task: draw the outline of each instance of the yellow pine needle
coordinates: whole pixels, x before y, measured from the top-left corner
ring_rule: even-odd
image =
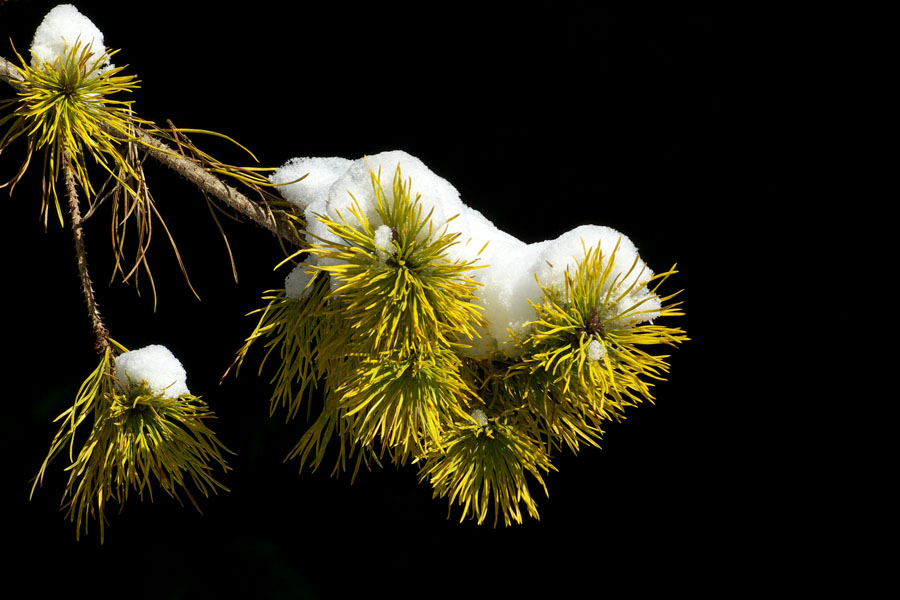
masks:
[[[682,315],[678,304],[668,304],[675,294],[661,298],[655,294],[658,285],[645,289],[675,273],[674,269],[648,278],[633,277],[637,259],[623,276],[612,276],[619,244],[607,257],[598,248],[586,249],[584,259],[578,262],[574,276],[566,272],[564,290],[542,286],[543,297],[539,303],[532,303],[539,318],[529,324],[531,333],[517,342],[524,352],[520,363],[511,368],[511,374],[526,373],[544,382],[537,387],[553,389],[559,398],[581,398],[589,410],[616,413],[642,399],[653,400],[646,379],[662,379],[661,374],[668,371],[667,355],[653,356],[640,347],[662,344],[673,345],[688,339],[680,328],[640,323],[644,315],[660,318]],[[660,310],[644,308],[651,298],[660,300]],[[623,309],[620,304],[630,298],[638,299]],[[600,356],[591,357],[591,343],[595,350]]]
[[[433,354],[418,354],[403,358],[390,354],[378,355],[360,361],[355,371],[347,376],[343,384],[336,389],[335,394],[359,443],[371,447],[377,438],[381,439],[381,450],[390,449],[394,462],[402,465],[411,457],[423,455],[427,443],[440,447],[442,430],[454,419],[465,415],[464,407],[470,400],[471,394],[459,376],[460,359],[451,349],[445,348]]]
[[[458,421],[445,435],[441,449],[429,453],[420,471],[420,480],[428,480],[434,488],[434,497],[448,497],[451,510],[454,502],[462,507],[461,521],[472,517],[481,525],[493,506],[495,527],[501,514],[505,525],[522,522],[523,516],[519,503],[523,503],[529,516],[539,519],[536,503],[531,493],[525,474],[530,472],[547,494],[546,486],[541,475],[555,469],[550,462],[549,457],[537,442],[519,428],[505,423],[502,418],[491,419],[484,425],[466,420]]]
[[[87,172],[87,157],[90,156],[132,195],[138,193],[124,181],[127,177],[138,179],[134,166],[117,148],[124,142],[136,141],[132,131],[135,125],[148,123],[133,115],[131,101],[112,98],[117,94],[130,92],[139,86],[135,76],[120,74],[125,67],[103,68],[104,63],[117,51],[108,51],[98,56],[78,40],[53,62],[39,60],[31,67],[17,54],[20,63],[19,70],[24,77],[25,90],[3,105],[17,105],[13,112],[0,120],[0,127],[10,121],[10,127],[0,140],[0,150],[20,136],[29,137],[29,156],[33,150],[46,150],[42,215],[46,223],[50,198],[54,200],[60,224],[63,220],[56,189],[63,154],[68,155],[76,179],[89,199],[95,191]]]
[[[681,329],[647,321],[682,314],[672,295],[659,297],[656,289],[675,269],[650,277],[639,272],[637,259],[623,272],[615,266],[619,245],[608,255],[586,247],[574,273],[566,273],[562,290],[541,285],[542,299],[532,304],[536,317],[516,343],[522,352],[518,357],[463,358],[461,337],[476,338],[477,328],[487,326],[477,307],[477,285],[468,274],[474,264],[450,262],[445,256],[457,237],[437,231],[397,168],[390,194],[381,187],[380,174],[371,173],[378,221],[367,216],[356,199],[345,214],[318,217],[336,240],[320,240],[290,258],[310,254],[307,273],[319,272],[298,300],[274,295],[239,355],[241,361],[254,341],[266,338],[267,358],[277,347],[281,358],[272,403],[289,407],[289,417],[296,414],[300,393],[323,381],[323,410],[288,456],[315,469],[323,462],[329,442],[336,439],[339,453],[332,474],[374,464],[380,464],[385,453],[398,465],[411,460],[421,465],[419,476],[433,485],[434,495],[462,508],[462,516],[483,523],[491,510],[508,525],[539,514],[525,474],[529,472],[546,491],[542,475],[553,469],[548,452],[565,447],[577,452],[582,444],[598,447],[604,421],[621,418],[625,408],[653,398],[649,389],[668,372],[667,355],[653,355],[644,348],[662,344],[673,346],[688,339]],[[476,420],[468,411],[481,406],[495,416]],[[389,243],[380,227],[390,227]]]
[[[419,197],[412,198],[410,182],[404,182],[399,167],[395,173],[391,196],[386,194],[380,183],[380,176],[372,173],[377,213],[384,225],[391,228],[393,238],[390,249],[377,248],[374,239],[375,229],[356,204],[350,209],[352,220],[341,217],[336,221],[324,216],[318,217],[343,243],[318,243],[306,251],[320,258],[323,264],[317,268],[327,272],[336,283],[331,297],[339,299],[346,318],[357,332],[355,339],[364,345],[366,353],[399,352],[401,357],[417,352],[426,352],[435,345],[455,345],[460,336],[475,337],[475,325],[483,324],[475,294],[477,285],[467,273],[475,268],[472,263],[452,262],[446,259],[447,248],[456,243],[456,235],[431,232],[430,215],[423,216]]]
[[[269,300],[268,306],[253,313],[261,313],[259,322],[238,353],[235,363],[238,372],[252,345],[259,340],[266,340],[264,346],[266,352],[259,365],[259,375],[272,352],[278,351],[278,369],[270,381],[276,386],[270,401],[270,417],[280,405],[287,409],[286,421],[294,418],[298,413],[303,400],[315,387],[316,381],[322,378],[322,363],[317,359],[322,348],[327,346],[322,334],[328,330],[329,317],[325,304],[325,297],[328,292],[327,278],[323,276],[313,281],[310,294],[302,298],[291,298],[286,296],[284,290],[272,290],[262,299]]]
[[[77,40],[52,62],[35,59],[31,66],[16,52],[24,89],[14,98],[0,103],[0,110],[14,107],[11,113],[0,117],[0,127],[9,125],[0,136],[0,152],[20,136],[27,140],[27,153],[22,165],[8,185],[14,186],[24,175],[35,151],[44,150],[43,190],[41,216],[46,227],[52,199],[60,224],[64,221],[57,190],[63,155],[67,156],[69,166],[90,207],[89,216],[108,195],[113,198],[112,225],[115,260],[113,274],[127,281],[142,268],[148,275],[156,303],[155,288],[147,259],[154,217],[160,221],[190,288],[191,284],[174,241],[157,209],[144,175],[140,148],[174,156],[179,154],[166,149],[157,140],[175,144],[181,156],[197,164],[208,173],[231,178],[257,192],[268,210],[271,205],[283,209],[285,219],[295,218],[294,209],[266,189],[273,186],[266,177],[267,168],[235,166],[219,161],[193,144],[188,137],[189,133],[218,137],[238,147],[256,161],[255,155],[229,136],[206,130],[169,128],[164,129],[138,117],[132,109],[133,100],[122,100],[120,96],[137,88],[139,83],[135,76],[122,74],[128,66],[114,67],[105,66],[118,51],[110,50],[94,53],[89,45]],[[123,268],[126,232],[132,220],[134,224],[134,264]],[[106,182],[97,190],[90,176],[88,166],[89,156],[106,172]]]
[[[62,424],[34,481],[32,492],[42,482],[50,463],[65,447],[69,446],[69,476],[63,498],[68,519],[76,523],[76,537],[88,532],[90,518],[99,520],[101,543],[105,536],[105,508],[111,499],[123,506],[132,488],[142,499],[145,491],[152,501],[154,481],[168,494],[180,501],[179,491],[184,492],[192,504],[199,510],[189,484],[205,496],[218,489],[227,490],[213,475],[213,466],[218,465],[224,472],[229,470],[222,452],[229,452],[205,423],[214,416],[199,397],[187,394],[172,398],[149,392],[144,382],[116,382],[111,353],[107,347],[98,366],[80,387],[75,403],[57,418]],[[77,430],[90,417],[92,421],[87,438],[75,456],[74,441]],[[112,342],[116,348],[125,349]]]
[[[285,460],[299,459],[301,471],[308,463],[311,470],[316,471],[323,461],[328,445],[333,437],[337,438],[338,456],[331,474],[335,476],[347,471],[349,462],[356,453],[351,479],[351,483],[355,480],[360,466],[364,463],[368,469],[372,462],[380,466],[379,456],[371,448],[357,443],[357,437],[351,428],[349,421],[343,419],[345,412],[334,397],[326,396],[325,404],[320,415],[303,435]]]

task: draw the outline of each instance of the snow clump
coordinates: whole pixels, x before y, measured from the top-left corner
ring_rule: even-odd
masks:
[[[163,395],[168,398],[173,398],[190,393],[186,384],[186,372],[182,364],[172,353],[169,349],[161,345],[150,345],[140,349],[124,353],[116,357],[116,366],[117,378],[124,386],[130,382],[136,384],[144,382],[152,393],[158,395]]]
[[[417,158],[402,151],[389,151],[353,160],[341,158],[293,158],[269,178],[274,183],[294,182],[278,188],[283,196],[304,211],[307,224],[307,241],[311,243],[345,243],[328,230],[319,217],[355,224],[350,208],[358,207],[376,230],[376,246],[388,251],[388,228],[377,215],[371,173],[379,174],[382,187],[390,198],[394,173],[399,165],[404,181],[412,180],[412,196],[419,195],[423,214],[432,213],[433,235],[458,233],[457,242],[447,250],[446,259],[451,262],[474,262],[476,266],[489,265],[471,272],[470,276],[481,285],[477,293],[488,327],[479,331],[478,339],[462,340],[472,345],[466,352],[476,358],[486,358],[496,351],[511,357],[520,353],[514,343],[514,336],[525,336],[527,324],[537,317],[531,302],[540,303],[542,293],[536,277],[544,287],[564,289],[566,272],[574,276],[577,262],[584,259],[585,251],[599,246],[604,257],[610,257],[615,249],[615,263],[606,285],[615,284],[619,296],[632,287],[613,308],[616,314],[626,313],[618,322],[625,327],[657,317],[661,302],[643,286],[654,274],[639,257],[636,247],[626,236],[609,227],[589,225],[578,227],[554,239],[528,244],[497,228],[478,211],[465,205],[454,187],[429,169]],[[313,264],[324,264],[323,259],[309,258]],[[600,352],[595,346],[592,355]]]
[[[285,280],[285,285],[286,295],[291,298],[302,298],[310,292],[309,283],[312,280],[313,274],[309,272],[309,266],[306,262],[296,265],[288,275]]]
[[[53,8],[45,17],[36,30],[31,47],[32,56],[31,67],[36,67],[44,61],[53,64],[57,58],[64,58],[66,52],[79,42],[91,52],[96,58],[105,57],[104,67],[109,68],[109,56],[104,54],[105,50],[103,33],[97,28],[95,24],[81,13],[72,4],[62,4]]]

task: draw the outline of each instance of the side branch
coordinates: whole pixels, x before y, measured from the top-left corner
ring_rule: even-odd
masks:
[[[212,195],[237,212],[281,238],[296,246],[303,246],[303,240],[298,235],[296,230],[283,221],[279,221],[273,212],[252,201],[248,197],[219,179],[194,162],[184,157],[168,145],[139,128],[135,127],[134,134],[140,144],[140,148],[156,160],[172,169],[193,183],[201,190]]]
[[[74,239],[78,271],[83,293],[86,301],[96,340],[95,347],[102,356],[110,347],[109,332],[102,320],[96,300],[87,264],[83,230],[83,221],[79,205],[76,184],[68,153],[63,152],[63,166],[68,201],[68,205]]]

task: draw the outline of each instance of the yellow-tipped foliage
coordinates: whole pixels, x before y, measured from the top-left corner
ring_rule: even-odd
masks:
[[[281,294],[272,298],[257,327],[239,354],[241,359],[255,339],[268,336],[269,354],[277,346],[282,357],[272,403],[290,406],[289,417],[296,414],[298,394],[316,380],[325,380],[326,410],[291,455],[305,458],[336,430],[367,449],[359,456],[381,456],[387,451],[394,462],[403,463],[423,453],[426,441],[439,445],[444,426],[465,413],[469,392],[460,375],[462,362],[457,352],[460,334],[474,336],[475,326],[483,324],[475,298],[476,284],[468,274],[475,266],[446,259],[447,249],[456,242],[456,236],[432,228],[429,214],[423,214],[421,202],[397,169],[389,193],[382,187],[379,174],[371,173],[379,223],[373,224],[357,206],[335,220],[320,215],[320,219],[340,241],[321,241],[302,252],[320,258],[320,263],[307,267],[320,273],[300,299],[290,299]],[[375,236],[378,228],[391,233],[387,242]],[[314,465],[321,463],[320,452],[316,449]]]
[[[518,376],[524,373],[533,378],[535,389],[548,393],[557,401],[581,403],[584,411],[592,411],[604,416],[620,417],[624,409],[645,399],[652,400],[649,380],[660,380],[668,370],[667,355],[652,355],[641,347],[663,344],[671,347],[688,339],[681,329],[644,322],[648,317],[654,319],[682,315],[678,304],[668,304],[675,294],[660,298],[656,293],[659,284],[674,273],[674,269],[649,277],[634,272],[638,263],[637,258],[624,275],[613,275],[618,245],[607,257],[599,248],[585,249],[584,259],[578,262],[574,276],[566,272],[564,289],[541,286],[543,296],[539,303],[532,303],[538,318],[529,324],[530,334],[517,342],[524,352],[521,361],[510,369],[510,374]]]
[[[321,381],[322,411],[289,455],[314,469],[322,463],[331,440],[339,446],[333,474],[381,463],[385,455],[395,464],[417,463],[420,479],[433,485],[435,495],[461,507],[463,517],[482,523],[493,510],[495,523],[520,523],[526,514],[538,519],[537,506],[528,482],[531,477],[547,493],[542,476],[553,469],[551,453],[564,448],[577,452],[583,444],[598,447],[606,420],[621,418],[626,407],[651,399],[650,387],[668,371],[667,356],[651,354],[647,349],[660,344],[673,346],[687,339],[682,329],[656,324],[652,321],[683,314],[670,296],[660,297],[655,291],[674,269],[654,276],[637,272],[639,260],[623,269],[616,265],[618,246],[609,255],[590,247],[559,288],[541,285],[542,297],[533,303],[535,318],[515,340],[516,356],[493,355],[483,360],[469,357],[459,340],[477,338],[477,329],[486,325],[478,308],[478,287],[469,275],[475,264],[448,261],[446,254],[456,237],[434,229],[409,181],[403,181],[398,167],[390,193],[382,187],[379,174],[372,173],[376,221],[354,201],[347,213],[318,217],[331,235],[297,254],[315,257],[303,264],[307,276],[315,274],[299,298],[287,298],[284,291],[270,297],[259,324],[238,355],[241,361],[253,343],[266,337],[267,359],[277,347],[282,360],[276,375],[272,406],[284,405],[294,417],[302,394]]]
[[[351,430],[361,444],[372,447],[380,438],[382,451],[390,449],[395,462],[403,464],[411,457],[421,455],[427,442],[439,445],[442,431],[452,419],[460,416],[469,400],[469,391],[459,376],[460,358],[448,348],[439,348],[430,353],[425,352],[404,356],[398,353],[382,353],[356,362],[356,368],[335,391]]]
[[[493,506],[495,527],[501,514],[505,524],[521,523],[523,516],[520,504],[524,504],[527,514],[534,518],[539,518],[536,504],[525,476],[529,472],[547,493],[542,474],[554,469],[545,450],[521,428],[505,422],[504,418],[490,419],[476,411],[477,419],[461,420],[446,431],[441,448],[436,448],[426,456],[420,472],[420,479],[429,481],[434,488],[434,497],[448,497],[451,505],[455,503],[462,507],[462,520],[473,517],[481,525]]]
[[[287,409],[286,421],[296,417],[304,398],[312,392],[317,381],[323,377],[322,364],[318,359],[321,347],[328,345],[323,333],[334,334],[333,327],[328,326],[329,320],[323,310],[328,292],[327,277],[321,276],[312,281],[309,294],[301,298],[286,297],[284,290],[271,290],[262,298],[269,301],[267,306],[252,313],[262,313],[256,327],[238,353],[236,363],[239,369],[250,348],[257,340],[265,339],[266,353],[260,364],[259,374],[274,351],[278,351],[278,368],[271,381],[275,388],[270,404],[270,417],[280,405]]]
[[[0,137],[0,153],[16,139],[23,138],[27,146],[25,160],[13,179],[0,187],[14,186],[26,172],[35,151],[44,151],[43,190],[41,215],[46,227],[52,200],[60,223],[64,221],[57,190],[62,169],[70,169],[89,206],[84,212],[86,220],[110,197],[112,242],[115,259],[113,277],[120,276],[123,281],[136,280],[141,270],[145,272],[155,295],[155,287],[147,258],[155,222],[159,225],[168,239],[187,283],[191,286],[182,258],[151,193],[143,168],[144,154],[149,150],[160,156],[182,159],[211,175],[235,180],[252,190],[266,207],[276,204],[286,223],[297,219],[293,209],[266,189],[272,186],[264,173],[273,169],[229,165],[216,159],[193,144],[187,134],[200,134],[221,138],[243,150],[255,161],[253,154],[230,137],[211,131],[158,126],[137,116],[132,107],[133,101],[121,97],[140,86],[137,77],[122,73],[127,66],[107,66],[117,49],[95,53],[89,45],[77,40],[52,62],[36,58],[31,66],[17,53],[23,88],[14,98],[0,103],[0,111],[14,107],[10,113],[0,117],[0,127],[7,126]],[[95,185],[88,166],[91,161],[100,166],[102,185]],[[213,219],[226,237],[214,210],[222,210],[210,203]]]
[[[86,158],[91,157],[134,196],[138,192],[125,183],[125,178],[138,179],[133,159],[119,150],[124,141],[134,141],[133,126],[146,123],[133,114],[130,100],[123,100],[112,96],[133,91],[139,84],[133,75],[120,75],[124,67],[105,67],[114,51],[95,56],[90,46],[77,41],[54,61],[39,60],[31,67],[18,55],[25,88],[16,98],[3,103],[0,108],[17,105],[12,113],[0,119],[0,127],[10,121],[10,125],[0,142],[0,151],[19,136],[27,136],[29,149],[26,164],[34,150],[44,150],[46,154],[44,165],[44,194],[41,213],[46,224],[51,197],[61,225],[63,220],[56,187],[65,154],[71,166],[76,180],[89,199],[96,192],[88,174]]]
[[[88,531],[90,519],[98,519],[102,543],[105,535],[105,511],[110,500],[124,506],[131,489],[142,499],[146,491],[152,500],[154,484],[180,502],[179,492],[183,492],[199,511],[191,486],[205,496],[219,489],[228,490],[213,475],[216,465],[224,471],[229,470],[222,452],[229,452],[205,423],[214,416],[199,397],[187,394],[172,398],[150,392],[144,382],[116,381],[111,351],[107,347],[98,366],[79,389],[74,405],[57,417],[61,424],[35,480],[32,492],[41,483],[52,460],[68,447],[69,477],[63,497],[67,517],[76,524],[76,536]],[[83,424],[90,430],[76,455],[76,433]]]
[[[366,354],[392,352],[403,358],[413,353],[429,353],[435,346],[453,346],[460,335],[475,336],[475,325],[481,324],[480,307],[475,304],[476,284],[468,274],[475,268],[473,263],[452,262],[446,258],[447,249],[456,242],[457,234],[433,231],[430,214],[423,215],[419,197],[412,198],[411,181],[403,181],[399,166],[393,178],[392,194],[387,195],[382,187],[379,174],[372,173],[377,215],[392,234],[390,243],[381,248],[375,238],[375,227],[358,206],[351,207],[349,216],[339,215],[339,221],[323,216],[318,217],[341,242],[314,244],[307,252],[323,259],[320,269],[328,273],[335,283],[332,298],[338,299],[343,313],[352,324],[354,344]]]

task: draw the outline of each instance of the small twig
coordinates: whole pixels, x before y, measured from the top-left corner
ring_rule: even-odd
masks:
[[[102,320],[96,300],[88,269],[83,229],[83,221],[80,210],[76,185],[74,174],[72,170],[68,153],[63,151],[63,167],[68,200],[68,205],[74,239],[78,271],[83,293],[86,301],[96,340],[95,347],[101,355],[110,347],[109,332]]]

